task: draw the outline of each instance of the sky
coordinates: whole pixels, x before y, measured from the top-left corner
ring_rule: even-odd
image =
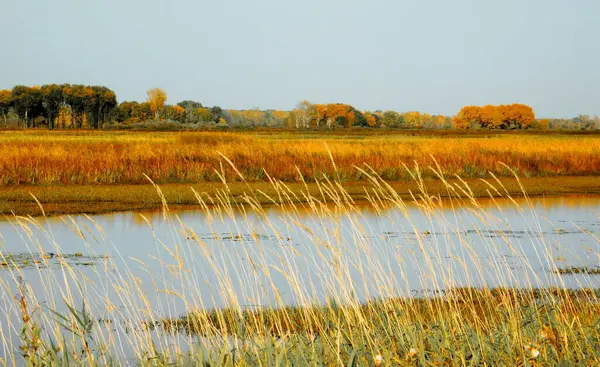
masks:
[[[531,105],[540,117],[573,117],[579,114],[600,114],[600,0],[304,0],[300,1],[258,0],[185,1],[181,0],[0,0],[0,34],[4,35],[0,49],[0,89],[9,89],[16,84],[33,85],[56,83],[104,85],[114,90],[119,100],[145,100],[148,88],[159,87],[168,93],[168,104],[189,99],[230,109],[292,109],[298,101],[306,99],[314,103],[349,103],[361,110],[419,111],[434,114],[455,115],[463,105],[522,103]]]

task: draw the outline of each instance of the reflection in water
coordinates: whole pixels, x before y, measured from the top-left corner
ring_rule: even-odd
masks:
[[[495,209],[499,210],[521,208],[532,209],[541,214],[558,211],[564,211],[568,209],[576,209],[582,207],[593,212],[600,211],[600,196],[570,195],[572,196],[554,196],[527,198],[517,197],[509,199],[497,198],[477,198],[477,207],[482,210]],[[133,228],[147,225],[147,220],[152,224],[157,224],[164,220],[164,215],[161,209],[130,212],[118,212],[91,216],[107,225],[126,222]],[[374,207],[368,200],[355,201],[357,208],[366,215],[380,215],[382,211],[394,211],[394,206],[386,202],[378,208]],[[475,206],[469,201],[452,201],[443,197],[437,204],[439,209],[466,208],[472,208]],[[204,211],[196,208],[172,206],[170,210],[171,214],[182,216],[202,216]],[[269,215],[275,215],[288,212],[292,205],[266,205],[262,208]],[[292,207],[294,212],[301,217],[314,215],[314,209],[306,204],[297,204]],[[45,223],[64,223],[65,216],[56,216],[43,219]],[[242,204],[233,208],[234,213],[239,214],[250,209]],[[336,213],[336,203],[324,203],[324,207],[329,208],[329,213]],[[418,205],[411,201],[405,204],[410,208],[414,208]],[[569,221],[567,215],[558,222]],[[83,218],[82,214],[70,217]]]
[[[62,268],[36,266],[0,269],[5,296],[0,308],[6,316],[0,323],[4,331],[19,314],[7,291],[15,292],[16,280],[22,278],[42,305],[65,312],[64,298],[77,304],[83,296],[95,313],[105,319],[137,320],[180,315],[192,309],[232,306],[255,307],[272,305],[311,304],[331,299],[342,302],[352,299],[364,300],[376,297],[413,296],[460,286],[563,287],[600,287],[600,277],[588,274],[557,274],[556,268],[579,266],[597,268],[600,243],[600,197],[577,197],[522,199],[488,199],[461,202],[444,199],[440,202],[377,205],[377,200],[345,206],[313,203],[284,207],[268,207],[258,212],[243,207],[202,210],[171,210],[168,215],[160,211],[137,213],[130,212],[91,216],[67,216],[34,220],[19,217],[0,223],[2,253],[79,254],[96,258],[95,266]]]

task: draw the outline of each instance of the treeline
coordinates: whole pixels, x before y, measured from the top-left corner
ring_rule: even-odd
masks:
[[[348,104],[313,104],[307,101],[303,101],[298,104],[294,110],[290,111],[286,119],[286,126],[292,128],[313,128],[324,127],[328,128],[341,127],[349,128],[352,127],[379,127],[402,128],[452,128],[452,118],[441,115],[433,115],[417,112],[413,112],[399,113],[395,111],[360,111]]]
[[[22,121],[25,127],[33,127],[44,125],[51,129],[58,127],[89,127],[99,129],[108,118],[111,112],[117,105],[116,95],[113,91],[103,86],[93,86],[62,84],[50,84],[46,85],[29,87],[20,85],[14,87],[11,91],[5,90],[0,91],[0,111],[5,122],[9,113],[12,109],[20,121]]]
[[[431,115],[414,111],[402,113],[394,111],[361,111],[346,103],[317,104],[302,101],[291,111],[253,109],[249,110],[225,110],[218,106],[206,106],[196,101],[186,100],[173,105],[167,104],[167,93],[158,87],[147,91],[147,100],[143,102],[131,101],[117,102],[116,94],[108,87],[64,84],[49,84],[31,87],[19,85],[10,90],[0,90],[0,112],[5,125],[13,124],[25,128],[45,126],[49,128],[174,128],[246,128],[261,127],[301,129],[322,128],[326,129],[360,127],[375,128],[434,129],[543,129],[600,130],[600,118],[583,115],[570,119],[536,119],[533,109],[523,104],[472,106],[464,106],[456,116]]]

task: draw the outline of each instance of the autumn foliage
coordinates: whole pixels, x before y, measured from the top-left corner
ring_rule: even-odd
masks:
[[[347,103],[312,103],[306,100],[300,101],[292,111],[254,108],[238,110],[224,109],[218,106],[209,107],[192,100],[185,100],[173,105],[167,104],[167,93],[162,89],[154,88],[147,91],[147,101],[124,101],[118,104],[115,92],[103,86],[94,86],[63,84],[49,84],[40,86],[29,86],[17,85],[11,90],[0,90],[0,121],[5,126],[58,128],[161,129],[172,129],[253,128],[258,127],[307,129],[368,128],[431,129],[511,129],[600,130],[600,120],[598,116],[580,115],[571,119],[536,119],[533,109],[527,105],[517,103],[506,105],[464,106],[456,116],[433,115],[418,111],[398,112],[390,110],[362,111]]]
[[[147,91],[148,99],[147,101],[149,105],[150,109],[155,116],[155,119],[158,119],[159,113],[161,113],[165,105],[166,99],[167,101],[167,96],[166,92],[159,88],[154,88]]]
[[[487,105],[482,107],[474,106],[464,106],[453,119],[453,123],[456,128],[477,128],[475,127],[494,129],[527,129],[535,122],[535,115],[531,107],[523,104],[511,104],[509,105],[501,105],[497,106],[491,105]]]

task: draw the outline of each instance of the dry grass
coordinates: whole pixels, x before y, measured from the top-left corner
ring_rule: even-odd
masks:
[[[141,210],[156,210],[162,207],[162,199],[155,195],[155,189],[151,184],[135,185],[113,184],[115,185],[17,185],[0,187],[0,214],[38,216],[42,214],[39,204],[43,205],[45,214],[50,215],[111,212]],[[449,179],[445,182],[438,180],[423,180],[424,187],[429,194],[443,198],[452,194],[448,192],[447,183],[455,187],[460,187],[466,184],[474,197],[483,198],[506,196],[521,197],[523,194],[521,184],[528,188],[527,192],[528,196],[560,196],[600,195],[600,179],[595,176],[560,176],[556,177],[544,177],[524,178],[519,181],[511,177],[499,178],[504,190],[496,193],[484,179]],[[269,205],[281,203],[277,189],[270,183],[261,182],[243,183],[233,183],[206,182],[190,184],[179,184],[173,183],[161,185],[162,192],[167,202],[174,206],[185,208],[198,208],[196,191],[209,202],[217,195],[227,196],[232,203],[245,203],[244,197],[250,187],[257,194],[255,200],[262,205]],[[285,184],[296,195],[285,199],[302,204],[307,199],[300,192],[306,191],[307,195],[318,196],[321,190],[316,182]],[[413,181],[398,181],[388,183],[402,199],[411,199],[413,193],[419,192],[421,188],[419,184]],[[360,202],[367,199],[363,182],[344,182],[340,184],[352,199]]]
[[[240,180],[238,175],[222,157],[228,157],[248,182],[268,182],[267,171],[272,178],[286,182],[309,181],[325,178],[348,182],[362,181],[366,178],[355,167],[358,163],[367,165],[386,181],[410,181],[410,175],[404,168],[404,164],[425,167],[433,165],[433,157],[447,176],[458,175],[464,178],[490,177],[490,172],[498,176],[511,176],[510,172],[500,161],[511,167],[522,177],[561,176],[592,176],[600,173],[600,135],[546,135],[516,134],[453,136],[413,136],[390,134],[386,135],[261,133],[257,134],[193,132],[168,133],[126,132],[64,132],[20,131],[0,133],[0,185],[113,184],[134,184],[147,183],[146,175],[158,183],[186,183],[232,181]],[[424,170],[424,177],[436,178],[433,172]],[[334,174],[333,159],[337,168]]]

